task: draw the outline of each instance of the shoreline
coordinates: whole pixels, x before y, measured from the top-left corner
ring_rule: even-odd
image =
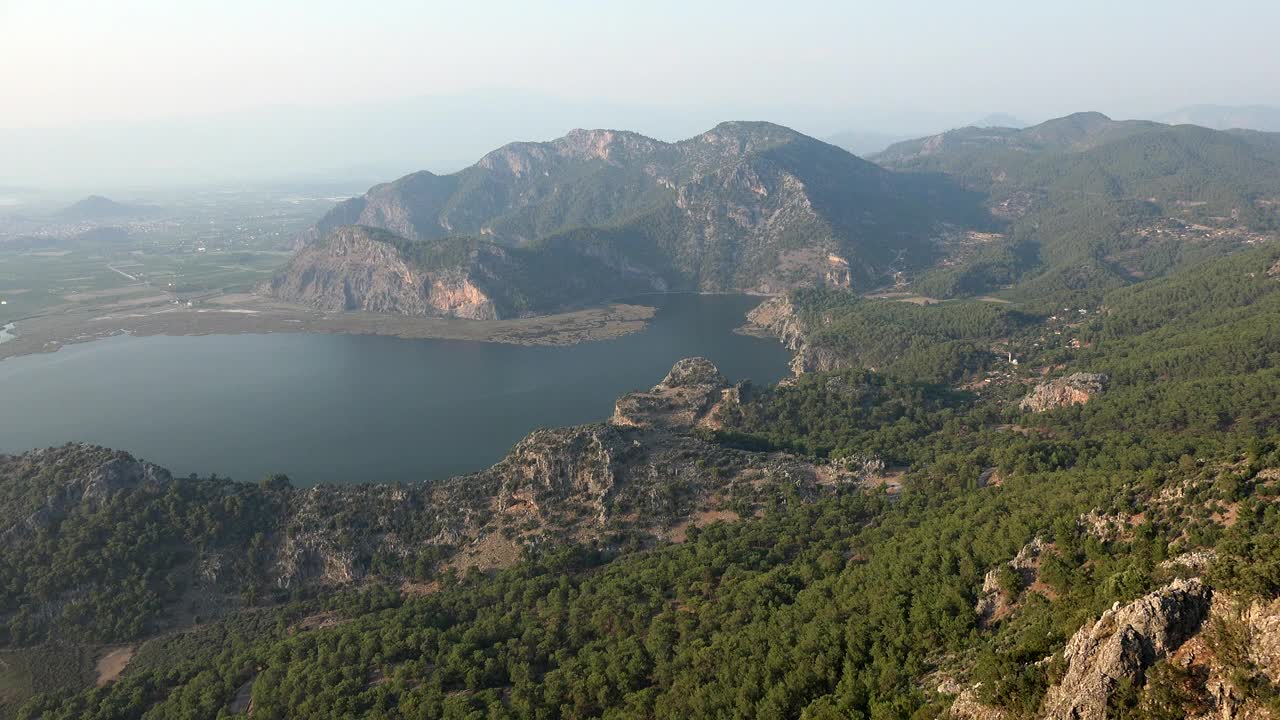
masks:
[[[31,317],[8,324],[17,328],[0,346],[0,360],[27,355],[55,352],[63,347],[121,335],[148,336],[187,336],[288,333],[375,335],[414,339],[441,339],[537,346],[566,346],[586,342],[612,339],[643,330],[657,311],[652,306],[612,302],[606,305],[547,315],[503,320],[469,320],[454,318],[422,317],[356,312],[326,312],[247,294],[218,296],[192,306],[180,305],[168,299],[145,305],[88,307]]]

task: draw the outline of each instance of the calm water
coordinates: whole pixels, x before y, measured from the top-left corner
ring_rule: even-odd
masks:
[[[757,297],[673,295],[643,299],[660,309],[647,330],[617,339],[565,347],[526,347],[484,343],[361,336],[282,334],[191,337],[119,337],[65,348],[55,354],[18,357],[0,362],[0,453],[78,440],[124,449],[182,475],[193,472],[253,480],[271,472],[287,472],[296,484],[406,480],[441,477],[481,469],[500,459],[511,445],[537,427],[575,424],[607,418],[619,393],[655,385],[679,358],[701,355],[712,359],[731,380],[775,381],[786,375],[788,354],[776,341],[734,334]]]

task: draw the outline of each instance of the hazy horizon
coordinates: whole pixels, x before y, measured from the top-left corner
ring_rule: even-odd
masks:
[[[202,8],[141,0],[112,3],[0,0],[0,63],[14,71],[0,78],[7,111],[0,115],[0,185],[102,190],[182,183],[386,180],[410,170],[454,171],[509,140],[547,140],[575,127],[619,127],[674,141],[729,119],[767,119],[822,138],[849,131],[896,139],[934,133],[1001,112],[1029,123],[1091,109],[1119,118],[1160,118],[1191,105],[1280,106],[1280,56],[1270,50],[1268,33],[1280,18],[1280,9],[1227,0],[1214,8],[1226,18],[1246,9],[1252,20],[1224,33],[1206,34],[1202,7],[1188,2],[1082,3],[1049,9],[1002,1],[974,7],[945,4],[905,7],[827,2],[791,4],[650,2],[643,7],[589,3],[432,5],[392,2],[359,9],[333,2],[255,4],[236,0]]]

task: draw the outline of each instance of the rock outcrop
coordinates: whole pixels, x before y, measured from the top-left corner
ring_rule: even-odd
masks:
[[[642,428],[660,427],[672,431],[687,431],[702,421],[730,388],[728,383],[715,365],[701,357],[679,360],[663,381],[646,392],[627,393],[616,402],[614,414],[610,420],[613,425]]]
[[[1094,396],[1104,391],[1109,378],[1104,374],[1077,372],[1065,377],[1056,379],[1037,385],[1030,394],[1023,399],[1020,404],[1021,409],[1032,412],[1043,412],[1067,406],[1087,403]]]
[[[980,626],[986,626],[1006,615],[1011,609],[1010,598],[1005,597],[1000,584],[1001,568],[995,568],[987,573],[974,609]],[[1037,579],[1043,553],[1051,546],[1040,538],[1036,538],[1020,549],[1016,556],[1005,565],[1016,573],[1021,587],[1031,586]]]
[[[1010,715],[1003,709],[984,704],[978,698],[974,688],[940,687],[939,692],[956,695],[946,716],[955,720],[1006,720]]]
[[[1103,614],[1093,625],[1082,628],[1071,638],[1062,654],[1068,668],[1061,682],[1049,690],[1045,699],[1043,716],[1051,720],[1105,720],[1108,701],[1120,683],[1125,680],[1141,683],[1146,669],[1158,660],[1168,656],[1199,631],[1209,611],[1212,592],[1198,579],[1178,580],[1123,607],[1118,604]]]

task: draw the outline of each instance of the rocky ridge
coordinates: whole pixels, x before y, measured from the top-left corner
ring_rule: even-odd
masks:
[[[1093,625],[1082,628],[1069,640],[1062,654],[1068,668],[1060,683],[1051,689],[1045,699],[1044,717],[1051,720],[1104,720],[1107,716],[1107,702],[1121,681],[1140,682],[1146,669],[1157,660],[1167,657],[1198,632],[1209,610],[1212,591],[1197,579],[1176,581],[1125,606],[1116,605],[1101,616]]]
[[[66,482],[45,485],[42,493],[44,501],[11,517],[0,518],[0,542],[20,542],[34,533],[54,526],[74,508],[80,506],[96,507],[122,493],[135,491],[158,492],[173,480],[169,471],[153,464],[136,460],[126,453],[88,446],[72,444],[64,447],[35,450],[25,455],[25,463],[0,463],[0,473],[12,472],[14,464],[28,464],[42,469],[49,468],[55,473],[76,470],[88,463],[89,471],[84,473],[75,472]],[[29,468],[23,474],[35,475]]]
[[[399,581],[395,573],[373,563],[374,557],[399,558],[397,568],[426,562],[435,574],[453,568],[506,566],[526,548],[566,542],[600,543],[607,538],[629,537],[643,543],[667,537],[701,517],[734,507],[751,508],[781,485],[797,489],[800,498],[816,498],[858,478],[784,454],[767,454],[728,449],[702,441],[689,433],[731,388],[711,362],[698,358],[680,361],[652,391],[624,396],[611,422],[536,431],[515,445],[503,460],[485,471],[444,480],[393,484],[318,486],[302,489],[250,485],[223,480],[173,479],[165,470],[113,450],[77,445],[0,458],[0,470],[17,490],[37,480],[48,483],[49,501],[26,517],[12,517],[0,529],[13,552],[20,552],[35,527],[55,528],[71,509],[120,497],[135,503],[163,502],[170,485],[185,485],[216,504],[248,504],[273,510],[223,537],[175,551],[190,557],[194,593],[216,596],[236,591],[247,582],[287,591],[344,585],[375,577]],[[262,535],[248,554],[241,538]],[[53,597],[51,608],[71,598]]]

